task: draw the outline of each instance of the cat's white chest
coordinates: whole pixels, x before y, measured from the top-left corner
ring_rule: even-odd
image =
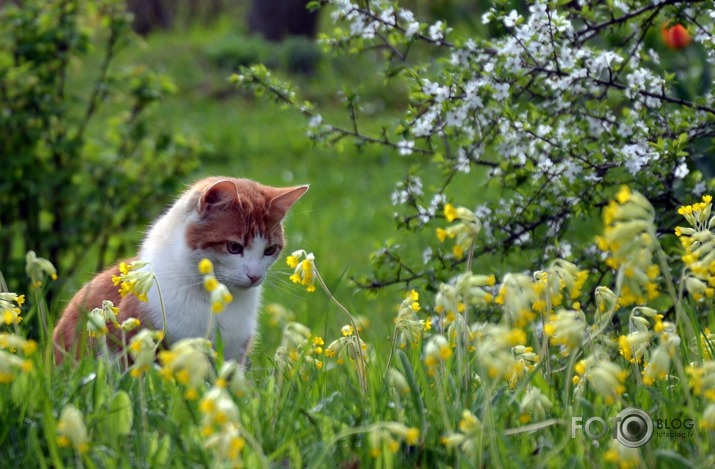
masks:
[[[257,322],[257,312],[260,303],[261,286],[233,292],[234,299],[220,314],[211,313],[211,305],[208,292],[193,285],[185,285],[175,284],[169,276],[157,275],[163,298],[163,306],[166,316],[165,335],[168,343],[172,344],[184,338],[197,337],[210,337],[216,349],[216,330],[220,333],[225,360],[231,359],[241,362],[255,333]],[[148,295],[149,316],[153,327],[160,330],[163,326],[162,305],[157,288],[152,288]]]

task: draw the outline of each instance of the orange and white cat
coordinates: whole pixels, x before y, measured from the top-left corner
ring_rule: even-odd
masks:
[[[205,336],[211,307],[209,294],[205,290],[197,266],[204,257],[212,261],[216,278],[230,290],[234,300],[215,318],[224,346],[224,358],[244,362],[256,330],[262,284],[269,268],[276,260],[285,244],[282,221],[292,205],[308,190],[308,186],[280,188],[266,186],[250,180],[225,177],[211,177],[199,181],[190,187],[150,228],[135,259],[147,262],[146,269],[153,269],[162,293],[166,315],[165,343],[170,345],[183,338]],[[122,298],[111,278],[120,273],[118,264],[98,275],[78,292],[70,302],[56,326],[53,337],[56,362],[61,362],[66,355],[76,356],[87,313],[95,308],[102,308],[102,300],[110,300],[119,307],[118,322],[135,316],[143,327],[159,330],[163,327],[162,311],[156,285],[147,294],[148,302],[140,302],[133,294]],[[120,333],[108,325],[116,341]]]

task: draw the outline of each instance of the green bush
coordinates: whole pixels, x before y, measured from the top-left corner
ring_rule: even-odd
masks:
[[[190,136],[177,134],[159,124],[151,111],[153,104],[176,90],[171,80],[141,65],[117,71],[112,66],[117,54],[131,43],[130,20],[122,1],[32,0],[4,7],[0,13],[0,127],[0,151],[4,165],[0,177],[0,264],[11,283],[22,277],[25,251],[32,249],[48,257],[68,277],[84,258],[89,248],[98,247],[100,269],[112,237],[118,230],[132,228],[156,214],[147,212],[146,199],[162,201],[173,195],[180,180],[196,167],[199,147]],[[83,59],[94,43],[102,43],[101,63],[89,71]],[[69,78],[77,70],[95,77],[91,85],[79,90]]]

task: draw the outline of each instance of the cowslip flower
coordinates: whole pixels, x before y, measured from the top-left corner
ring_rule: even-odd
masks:
[[[52,263],[48,260],[40,257],[37,257],[34,251],[28,251],[26,255],[26,274],[31,280],[31,284],[33,288],[37,288],[42,285],[45,275],[47,275],[53,280],[58,279],[56,270]]]
[[[118,309],[110,300],[104,300],[102,304],[102,308],[95,308],[89,313],[86,327],[90,337],[105,336],[108,332],[107,322],[111,322],[116,328],[121,327],[117,320]]]
[[[233,400],[225,389],[218,386],[214,386],[204,394],[199,404],[199,409],[202,415],[202,419],[201,430],[203,435],[207,437],[221,431],[227,425],[239,425],[239,413],[238,408]]]
[[[508,322],[516,327],[522,327],[535,319],[537,314],[533,309],[533,305],[536,304],[540,297],[539,291],[536,285],[528,275],[521,274],[507,273],[504,277],[497,295],[494,299],[494,303],[501,306],[506,319]]]
[[[440,242],[444,242],[447,238],[452,239],[456,238],[453,250],[453,255],[458,259],[463,258],[466,251],[472,248],[473,243],[481,228],[481,223],[477,216],[471,211],[463,207],[456,207],[449,203],[444,206],[444,215],[448,222],[451,223],[456,220],[461,221],[444,229],[437,227],[436,234]]]
[[[223,312],[226,306],[233,301],[233,296],[225,285],[217,280],[214,274],[213,265],[209,259],[203,258],[198,265],[198,272],[203,275],[203,284],[205,289],[210,293],[211,305],[211,309],[212,313],[217,314]]]
[[[525,332],[519,328],[511,328],[505,324],[476,323],[471,326],[471,335],[474,346],[474,352],[487,378],[494,379],[503,378],[512,383],[524,375],[529,366],[526,360],[519,362],[515,357],[515,351],[529,353],[525,345],[527,338]],[[516,348],[521,346],[525,348]]]
[[[688,377],[689,384],[695,395],[703,397],[711,402],[715,403],[715,361],[707,360],[700,365],[694,364],[689,365],[685,370]]]
[[[471,458],[476,455],[478,448],[478,442],[481,437],[483,429],[482,423],[478,417],[468,410],[464,410],[458,425],[458,432],[451,432],[445,435],[441,439],[441,443],[449,449],[458,447]]]
[[[533,309],[539,313],[543,313],[547,312],[547,306],[554,308],[561,307],[565,300],[577,300],[581,295],[582,288],[588,276],[588,271],[581,270],[574,264],[562,259],[557,259],[552,262],[547,270],[543,271],[538,271],[534,273],[534,290],[539,297],[533,304]]]
[[[578,347],[579,347],[584,339],[586,330],[586,321],[583,311],[563,309],[550,316],[548,321],[544,326],[544,332],[549,338],[551,343],[562,347],[562,354],[566,356]]]
[[[653,253],[657,244],[654,220],[655,212],[649,201],[642,194],[631,190],[626,186],[622,186],[616,196],[603,211],[604,234],[595,238],[599,249],[609,254],[605,264],[614,269],[623,269],[624,277],[620,301],[622,307],[632,304],[643,304],[659,295],[658,286],[656,281],[660,273],[658,267],[652,263]]]
[[[643,461],[641,457],[639,448],[631,448],[623,445],[615,438],[610,441],[609,448],[604,455],[604,460],[617,465],[621,469],[629,469],[643,466]]]
[[[400,441],[404,441],[407,445],[415,445],[419,440],[420,434],[418,428],[410,427],[398,422],[382,422],[373,425],[368,434],[368,440],[370,447],[370,455],[374,458],[380,457],[386,450],[392,453],[396,453],[400,447]]]
[[[163,337],[163,332],[159,331],[154,331],[147,329],[141,329],[132,338],[128,347],[128,352],[132,358],[133,364],[130,370],[130,376],[137,378],[141,377],[154,363],[156,358],[156,354],[159,344]]]
[[[685,281],[685,285],[692,298],[696,301],[715,296],[715,236],[712,231],[715,226],[715,216],[712,212],[712,199],[711,195],[704,195],[701,202],[679,208],[678,213],[684,217],[691,227],[676,227],[675,232],[686,252],[682,259],[687,268]]]
[[[14,353],[20,350],[25,356],[34,354],[37,349],[37,344],[34,340],[25,338],[19,335],[15,334],[0,333],[0,349],[4,349]]]
[[[480,307],[485,306],[492,301],[493,297],[491,292],[491,288],[496,283],[496,279],[494,275],[476,275],[469,273],[457,276],[448,284],[440,284],[439,290],[435,298],[435,311],[440,314],[442,327],[449,327],[465,313],[469,305]]]
[[[210,435],[205,441],[203,446],[207,449],[212,449],[220,461],[224,463],[229,463],[231,467],[244,467],[244,463],[241,456],[243,450],[245,446],[246,442],[241,433],[240,426],[233,424],[223,426],[221,431]]]
[[[264,309],[264,316],[268,325],[272,327],[283,327],[288,322],[293,320],[295,316],[293,312],[282,305],[277,303],[269,303]]]
[[[704,410],[701,418],[699,423],[699,427],[703,430],[715,430],[715,403],[710,403]]]
[[[287,265],[290,267],[295,269],[293,274],[289,277],[291,281],[305,286],[308,292],[315,292],[315,281],[317,277],[317,270],[315,266],[315,258],[313,253],[308,253],[304,250],[299,250],[294,252],[286,258]]]
[[[82,453],[86,452],[89,448],[88,439],[88,435],[81,411],[71,404],[67,404],[62,410],[57,425],[57,444],[62,447],[67,447],[72,446],[77,452]]]
[[[154,274],[148,268],[147,262],[137,260],[128,264],[122,262],[119,267],[120,271],[120,275],[112,276],[112,281],[115,286],[119,286],[119,292],[123,298],[130,293],[134,294],[141,302],[148,302],[147,294],[154,284]]]
[[[519,421],[522,423],[528,423],[531,421],[540,421],[544,419],[547,413],[552,407],[551,401],[535,386],[529,386],[525,392],[520,402],[520,412]]]
[[[417,313],[420,309],[419,301],[419,294],[412,289],[401,304],[395,321],[395,332],[396,336],[399,340],[399,346],[403,348],[410,344],[417,344],[422,335],[423,330],[425,330],[425,321],[418,318]]]
[[[14,381],[18,373],[23,372],[28,372],[32,371],[34,367],[32,361],[26,359],[4,350],[0,350],[0,384],[5,384]]]
[[[404,375],[396,369],[391,367],[388,371],[387,378],[387,382],[390,387],[393,388],[403,395],[410,391],[410,387]]]
[[[236,396],[238,397],[242,397],[252,392],[253,389],[250,381],[246,376],[242,367],[235,360],[228,360],[221,365],[215,384],[217,387],[226,388]]]
[[[19,324],[22,320],[20,307],[24,304],[25,299],[24,295],[18,295],[14,293],[2,292],[0,294],[0,323],[4,323],[6,325],[12,325]]]
[[[428,375],[433,376],[436,374],[436,368],[438,364],[450,358],[453,354],[451,346],[448,340],[442,335],[436,334],[430,338],[425,347],[424,352],[424,362],[427,368]]]
[[[572,381],[577,385],[574,391],[576,395],[582,395],[585,391],[587,385],[603,398],[606,404],[610,405],[617,401],[626,390],[624,383],[628,375],[628,371],[623,369],[615,363],[611,362],[607,354],[597,349],[593,354],[575,364],[574,370],[576,374]]]
[[[185,397],[191,401],[198,397],[197,388],[202,384],[213,369],[210,359],[216,358],[210,340],[202,338],[187,338],[178,341],[172,345],[170,350],[161,351],[158,356],[162,366],[162,375],[166,377],[172,377],[178,382],[187,387]]]
[[[311,329],[299,322],[292,321],[285,324],[283,331],[281,344],[276,351],[275,358],[276,362],[280,368],[287,368],[292,369],[301,356],[312,354],[316,347],[311,347],[310,340],[312,336]]]

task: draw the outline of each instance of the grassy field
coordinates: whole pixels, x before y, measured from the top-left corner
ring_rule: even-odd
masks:
[[[208,28],[157,33],[121,52],[116,68],[146,63],[176,80],[177,93],[155,107],[155,125],[176,128],[205,146],[199,169],[187,181],[218,174],[251,178],[270,185],[311,184],[311,189],[295,206],[286,224],[289,247],[315,253],[315,265],[302,258],[289,260],[325,280],[326,292],[318,280],[315,293],[289,281],[294,269],[280,258],[266,285],[260,339],[246,374],[197,340],[170,350],[157,350],[158,335],[148,332],[137,336],[127,352],[135,361],[128,369],[106,354],[54,367],[51,344],[24,339],[27,328],[58,316],[63,305],[94,270],[93,248],[76,276],[67,280],[58,300],[48,306],[42,300],[54,272],[41,262],[30,262],[28,270],[39,287],[0,297],[0,467],[380,467],[712,467],[715,424],[715,382],[713,316],[703,313],[706,303],[686,299],[671,278],[653,280],[669,267],[660,254],[653,219],[648,220],[645,263],[632,268],[625,259],[614,275],[599,278],[567,262],[552,264],[540,272],[524,272],[528,259],[471,259],[449,274],[465,274],[451,285],[433,285],[432,293],[389,288],[377,294],[359,290],[350,278],[370,272],[369,254],[388,241],[398,242],[415,258],[436,239],[433,227],[410,236],[397,232],[390,197],[395,185],[419,161],[383,147],[355,147],[349,140],[328,148],[311,144],[303,118],[228,84],[233,63],[260,58],[297,82],[328,121],[349,123],[341,98],[342,91],[362,88],[364,108],[374,111],[364,128],[380,128],[405,109],[406,93],[399,83],[384,84],[375,73],[374,58],[318,58],[305,42],[274,46],[241,37],[227,21]],[[615,438],[622,410],[633,406],[648,410],[659,426],[650,443],[635,449]],[[461,204],[471,208],[497,193],[474,172],[453,184]],[[660,305],[670,308],[667,319],[653,308],[631,308],[629,293],[641,288],[661,288]],[[606,211],[642,214],[643,200],[624,187]],[[442,228],[474,229],[473,214],[448,204]],[[72,86],[83,91],[100,59],[96,54],[73,66]],[[592,219],[581,240],[590,244],[597,232],[608,238],[622,228],[604,215],[606,229]],[[573,426],[574,418],[583,426],[592,419],[602,420],[611,432],[600,440]],[[317,67],[312,74],[291,73],[289,59],[296,50]],[[141,231],[115,234],[130,246],[140,243]],[[711,201],[705,199],[692,210],[710,215]],[[437,184],[441,175],[426,173],[424,185]],[[676,423],[680,426],[671,436],[656,433]],[[165,207],[149,208],[157,217]],[[120,254],[134,254],[125,246]]]

